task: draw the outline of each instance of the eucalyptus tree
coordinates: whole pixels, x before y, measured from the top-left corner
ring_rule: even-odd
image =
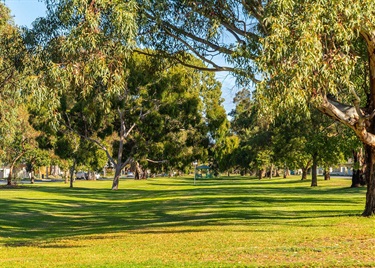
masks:
[[[203,161],[208,159],[210,142],[214,142],[217,148],[228,121],[222,104],[221,91],[221,84],[214,78],[213,74],[186,67],[182,65],[171,65],[169,60],[164,60],[163,64],[143,55],[135,53],[134,57],[136,66],[129,69],[130,73],[128,82],[131,87],[142,84],[148,85],[149,98],[154,100],[158,105],[158,109],[153,109],[150,113],[136,128],[139,138],[137,142],[137,151],[133,158],[141,163],[144,168],[148,167],[156,171],[158,167],[167,165],[170,169],[184,170],[196,159]],[[154,76],[149,72],[156,63],[161,70]],[[188,61],[197,65],[203,64],[192,56]],[[163,68],[167,64],[167,68]]]
[[[307,179],[307,171],[311,170],[312,179],[311,186],[317,186],[317,170],[318,166],[323,167],[328,177],[329,174],[329,167],[344,163],[351,157],[351,152],[352,148],[356,148],[358,144],[354,134],[349,131],[341,125],[329,118],[325,116],[315,109],[311,109],[309,118],[297,113],[291,115],[281,114],[275,118],[273,123],[269,127],[272,132],[272,140],[274,159],[281,164],[285,163],[284,165],[292,169],[302,169],[302,180]]]
[[[17,120],[11,123],[14,128],[14,132],[11,144],[5,145],[1,150],[4,154],[3,162],[8,163],[10,171],[8,176],[7,185],[11,185],[13,177],[13,172],[15,165],[21,162],[26,156],[31,154],[35,154],[38,149],[38,144],[37,139],[41,133],[34,129],[29,122],[29,113],[24,105],[20,105],[12,108],[12,112],[16,114]]]
[[[33,184],[35,181],[35,171],[38,167],[39,170],[42,167],[49,166],[51,163],[51,155],[50,151],[42,149],[38,147],[36,147],[31,150],[27,151],[22,159],[25,164],[26,162],[26,170],[28,174],[31,183]]]
[[[240,140],[238,136],[232,133],[227,133],[229,134],[224,137],[225,138],[220,140],[219,147],[218,145],[215,149],[215,162],[218,166],[218,170],[216,171],[220,171],[222,172],[227,171],[229,176],[230,173],[229,170],[239,165],[239,161],[238,160],[243,158],[235,159],[237,158],[234,157],[238,155],[234,153],[239,149],[240,144]],[[246,168],[243,169],[246,170]]]
[[[15,140],[20,133],[18,131],[20,121],[18,117],[21,111],[22,96],[26,93],[21,90],[26,81],[25,76],[26,68],[28,64],[28,56],[22,38],[22,32],[14,24],[10,15],[10,11],[4,4],[0,3],[0,149],[0,160],[11,157],[5,151],[10,150]]]
[[[256,168],[263,171],[267,168],[278,167],[288,167],[294,169],[302,169],[302,180],[307,179],[307,171],[312,168],[312,186],[317,186],[317,166],[332,166],[346,161],[350,156],[350,150],[358,145],[353,142],[353,135],[342,129],[342,127],[329,118],[324,116],[316,110],[311,110],[311,117],[305,117],[303,113],[296,113],[288,115],[281,113],[275,117],[272,123],[267,123],[268,121],[259,121],[259,107],[255,100],[252,101],[249,90],[243,90],[238,92],[235,99],[236,107],[231,114],[233,118],[232,123],[233,130],[238,134],[241,139],[242,149],[237,150],[239,163],[244,160],[246,155],[252,155],[253,157],[249,157],[247,165],[250,163]]]
[[[135,89],[144,88],[143,99],[153,103],[153,108],[148,110],[148,115],[141,120],[134,129],[134,136],[133,143],[137,145],[133,153],[132,160],[139,162],[136,166],[140,164],[145,168],[150,168],[155,171],[166,165],[171,169],[183,170],[189,166],[195,159],[206,160],[209,153],[209,141],[218,142],[222,136],[223,130],[228,122],[222,103],[221,92],[221,85],[214,77],[212,73],[202,71],[186,67],[180,64],[174,64],[168,59],[159,60],[148,57],[142,53],[134,53],[129,64],[129,71],[128,86]],[[199,66],[203,66],[202,62],[190,55],[186,55],[186,61]],[[146,107],[143,103],[142,108],[147,111]]]
[[[39,68],[36,73],[33,86],[38,88],[38,92],[46,101],[40,105],[48,105],[48,110],[56,127],[61,126],[81,137],[92,141],[100,146],[117,166],[119,172],[124,164],[122,160],[122,149],[115,159],[106,146],[98,142],[95,136],[97,133],[92,130],[96,127],[102,130],[105,115],[109,114],[113,108],[114,102],[120,104],[132,99],[126,84],[127,78],[126,61],[134,44],[133,39],[137,28],[135,23],[136,5],[135,1],[77,1],[71,0],[61,1],[47,0],[47,16],[36,21],[28,35],[29,44],[38,57]],[[117,115],[121,120],[119,135],[120,142],[130,133],[133,127],[124,124],[125,113],[119,109]],[[113,186],[113,190],[118,188],[118,176],[115,176]]]
[[[240,143],[234,154],[237,164],[243,169],[251,168],[257,170],[259,179],[265,176],[267,169],[271,170],[274,163],[272,139],[272,130],[269,125],[259,121],[257,114],[258,107],[256,101],[251,97],[251,93],[248,89],[243,89],[237,93],[234,99],[234,103],[236,104],[235,109],[231,111],[230,115],[232,116],[231,127],[233,131],[240,139]]]
[[[80,155],[84,154],[80,150],[80,144],[81,140],[79,136],[74,133],[70,132],[63,133],[59,132],[61,133],[56,133],[57,138],[54,145],[54,151],[57,156],[64,162],[63,164],[65,168],[69,168],[69,174],[70,188],[73,188],[74,184],[74,172],[77,165],[81,163]],[[68,180],[68,177],[65,175],[65,184]]]
[[[265,82],[262,87],[262,95],[269,106],[269,110],[280,111],[280,108],[308,110],[309,105],[313,105],[323,113],[352,129],[356,135],[365,146],[367,167],[366,174],[367,184],[366,205],[363,215],[371,215],[375,213],[375,175],[372,171],[375,164],[375,134],[374,130],[375,118],[375,79],[375,25],[375,4],[373,0],[360,1],[272,1],[267,8],[268,12],[264,21],[270,30],[263,42],[263,48],[264,52],[261,60],[265,73]]]

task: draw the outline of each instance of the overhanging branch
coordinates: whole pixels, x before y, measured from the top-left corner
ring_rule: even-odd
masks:
[[[328,98],[325,96],[320,106],[316,108],[333,119],[338,121],[352,129],[363,143],[371,146],[375,146],[375,135],[367,131],[366,126],[368,122],[367,122],[369,115],[364,115],[363,117],[364,112],[358,106],[357,108],[353,106],[343,104],[336,101]],[[356,111],[359,110],[360,114]]]

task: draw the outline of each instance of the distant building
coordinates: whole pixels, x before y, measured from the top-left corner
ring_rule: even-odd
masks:
[[[22,164],[20,164],[14,168],[14,173],[13,173],[16,178],[24,178],[28,177],[28,175],[26,171],[26,165]],[[10,171],[10,167],[5,165],[0,167],[0,179],[7,179],[9,175]]]

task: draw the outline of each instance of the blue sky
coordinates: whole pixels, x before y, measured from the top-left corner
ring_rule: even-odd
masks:
[[[45,14],[46,10],[44,2],[42,2],[35,0],[5,0],[5,5],[11,10],[11,14],[14,16],[14,20],[16,24],[30,27],[32,22],[37,18],[39,17],[43,17]]]
[[[36,0],[5,0],[5,4],[10,10],[16,24],[19,25],[30,27],[32,22],[37,18],[45,16],[46,9],[44,2]],[[222,82],[222,89],[223,93],[222,95],[225,100],[224,102],[224,106],[227,112],[230,112],[234,107],[233,102],[232,102],[237,88],[234,85],[234,78],[226,72],[219,72],[215,75],[217,79]]]

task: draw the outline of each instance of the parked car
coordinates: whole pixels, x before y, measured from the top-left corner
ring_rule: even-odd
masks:
[[[128,178],[134,178],[135,176],[133,172],[128,172],[126,176]]]
[[[82,171],[78,171],[77,173],[76,171],[76,179],[79,180],[84,180],[88,179],[88,174]]]

